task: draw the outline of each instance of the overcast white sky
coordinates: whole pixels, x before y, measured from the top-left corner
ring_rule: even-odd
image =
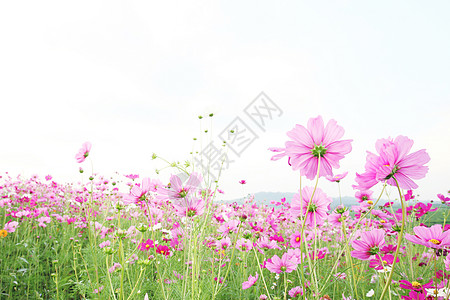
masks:
[[[208,136],[214,140],[238,115],[259,137],[224,171],[220,186],[228,199],[259,191],[295,191],[298,187],[298,174],[288,167],[285,160],[273,162],[268,147],[283,146],[287,138],[286,134],[296,123],[305,125],[310,117],[322,116],[326,122],[333,117],[346,131],[344,138],[353,139],[353,151],[343,160],[337,173],[349,171],[348,177],[341,182],[342,195],[352,196],[355,172],[364,172],[366,150],[373,151],[376,139],[405,135],[416,141],[413,150],[426,148],[431,157],[428,176],[419,182],[418,194],[427,199],[450,189],[449,171],[450,123],[450,3],[446,1],[341,1],[337,3],[329,1],[195,1],[1,1],[0,7],[0,85],[2,142],[0,149],[1,172],[44,175],[51,174],[58,181],[77,181],[80,177],[74,156],[84,141],[93,143],[91,155],[95,171],[105,175],[136,173],[155,178],[154,169],[162,165],[150,159],[153,152],[172,160],[187,160],[197,137],[205,146]],[[263,90],[283,112],[268,123],[264,132],[247,118],[243,110]],[[209,118],[203,121],[202,130],[207,127],[210,131],[202,134],[197,116],[214,113],[212,130]],[[321,180],[320,184],[329,195],[337,196],[337,186]],[[237,182],[242,179],[248,180],[243,188]],[[163,182],[171,174],[162,172]]]

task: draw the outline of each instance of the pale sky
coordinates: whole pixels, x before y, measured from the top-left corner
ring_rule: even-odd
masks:
[[[189,152],[207,144],[207,140],[220,141],[218,136],[238,116],[259,136],[223,172],[220,185],[229,199],[260,191],[295,192],[298,188],[298,174],[290,169],[285,160],[273,162],[268,147],[284,146],[287,132],[297,124],[306,125],[309,118],[321,115],[325,120],[334,119],[345,129],[344,139],[353,139],[353,151],[342,160],[336,174],[348,171],[349,175],[341,183],[342,195],[354,196],[355,172],[364,172],[366,150],[373,151],[376,139],[405,135],[415,141],[413,151],[425,148],[431,157],[427,177],[418,181],[420,198],[431,199],[450,189],[449,171],[450,123],[450,3],[446,1],[339,1],[216,1],[2,1],[0,5],[0,84],[2,143],[0,150],[0,171],[29,176],[51,174],[58,182],[78,181],[80,177],[74,156],[83,142],[90,141],[93,145],[91,155],[95,171],[106,176],[135,173],[143,177],[156,178],[154,170],[163,164],[150,160],[153,152],[172,161],[189,159]],[[262,91],[282,110],[281,116],[273,116],[263,132],[243,111]],[[337,186],[321,179],[319,185],[330,196],[337,196]],[[205,118],[201,126],[197,116],[214,113],[213,119]],[[167,182],[169,170],[161,172],[160,179]],[[248,181],[244,187],[238,184],[241,179]],[[85,170],[91,169],[88,163],[82,163]]]

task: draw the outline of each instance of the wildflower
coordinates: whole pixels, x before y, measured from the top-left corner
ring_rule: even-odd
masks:
[[[301,286],[297,286],[293,288],[288,291],[289,296],[292,298],[297,297],[299,295],[303,295],[303,288],[299,287]]]
[[[290,238],[290,242],[291,246],[295,248],[299,248],[301,245],[301,233],[297,231],[296,232],[292,234]]]
[[[0,230],[0,237],[3,238],[7,236],[8,235],[8,231],[4,230],[6,229],[1,229],[3,230]]]
[[[147,251],[151,248],[154,248],[154,245],[153,240],[149,239],[148,238],[146,242],[142,242],[139,247],[140,250],[143,251]]]
[[[431,280],[427,283],[426,284],[422,284],[417,281],[410,282],[406,280],[399,280],[399,287],[405,289],[416,291],[423,291],[425,287],[426,288],[430,288],[432,286],[432,282],[434,281]]]
[[[442,204],[449,205],[450,205],[450,197],[445,197],[445,196],[441,194],[437,194],[437,197],[441,200]]]
[[[111,244],[109,240],[106,241],[99,244],[100,249],[101,248],[104,248],[111,245]]]
[[[371,256],[379,253],[380,249],[385,243],[385,234],[384,230],[380,229],[374,229],[367,232],[363,232],[361,235],[361,239],[353,241],[352,245],[355,250],[351,252],[351,256],[363,260],[369,260]]]
[[[351,140],[338,140],[344,135],[344,129],[340,126],[338,126],[336,121],[332,119],[327,124],[324,129],[323,117],[319,116],[308,120],[307,128],[298,124],[290,131],[287,134],[292,140],[285,143],[286,148],[285,153],[289,157],[289,161],[292,166],[293,170],[300,170],[300,174],[305,176],[309,179],[314,179],[318,171],[318,164],[319,156],[321,161],[320,165],[319,176],[333,175],[332,168],[339,168],[339,161],[347,154],[351,151]]]
[[[256,273],[255,277],[254,277],[250,275],[248,279],[248,281],[243,282],[242,285],[242,289],[244,290],[249,288],[255,284],[255,283],[258,279],[258,273]]]
[[[196,191],[199,187],[201,183],[202,179],[201,175],[195,172],[192,172],[184,186],[180,177],[176,175],[172,175],[170,179],[170,183],[169,187],[160,191],[160,194],[167,195],[169,199],[173,200],[177,200],[185,198],[191,194],[195,194]]]
[[[122,268],[122,267],[120,263],[114,263],[112,267],[108,270],[111,274],[112,273],[118,269]]]
[[[335,182],[339,183],[341,180],[347,176],[348,172],[345,172],[345,173],[332,176],[333,175],[327,175],[325,178],[331,182]]]
[[[170,250],[168,246],[164,245],[158,245],[156,250],[156,254],[157,253],[167,256],[170,255]]]
[[[17,221],[11,221],[6,224],[5,223],[4,230],[5,230],[10,233],[15,232],[19,224]]]
[[[78,163],[81,163],[85,161],[85,160],[88,156],[91,150],[92,145],[91,144],[90,142],[84,142],[82,146],[79,151],[75,156],[76,159]]]
[[[271,258],[266,264],[266,267],[270,272],[280,274],[278,273],[285,272],[290,273],[296,269],[298,264],[298,261],[294,258],[293,257],[289,258],[289,256],[287,253],[283,254],[282,258],[280,258],[276,255]]]
[[[427,295],[424,293],[413,291],[412,290],[409,294],[409,296],[401,296],[402,299],[407,300],[425,300],[427,299]]]
[[[205,204],[202,198],[195,197],[191,197],[193,198],[187,199],[188,198],[183,199],[178,203],[174,203],[174,206],[176,211],[176,215],[182,217],[188,217],[190,218],[195,216],[199,216],[203,215],[204,211],[204,204]]]
[[[314,193],[314,188],[310,187],[304,187],[302,190],[302,199],[300,199],[300,194],[295,194],[293,199],[291,203],[291,213],[293,217],[297,217],[301,214],[306,215],[306,225],[314,226],[317,225],[322,225],[327,216],[327,212],[330,208],[330,206],[332,199],[327,196],[320,188],[317,188]],[[311,200],[311,203],[308,210],[308,204]]]
[[[373,199],[372,197],[373,191],[367,190],[363,190],[365,191],[358,191],[355,193],[355,197],[357,198],[359,203],[365,202],[366,204],[367,202],[368,201],[372,201]]]
[[[369,290],[369,291],[366,295],[366,297],[372,297],[375,293],[373,289]]]
[[[241,180],[238,182],[242,185],[246,184],[246,180]]]
[[[260,300],[264,300],[268,299],[268,296],[264,294],[261,294],[259,298]]]
[[[435,224],[429,228],[422,226],[417,226],[413,228],[415,235],[407,234],[406,232],[405,237],[406,239],[416,244],[423,245],[430,248],[438,249],[442,249],[446,247],[450,246],[450,231],[442,231],[442,224]]]
[[[415,189],[419,186],[411,179],[419,179],[424,178],[429,168],[423,165],[430,161],[430,158],[424,149],[408,154],[414,142],[405,136],[399,136],[394,140],[390,139],[381,139],[376,142],[376,148],[379,155],[368,152],[365,168],[365,173],[361,174],[357,173],[356,181],[358,184],[358,189],[365,190],[370,188],[378,182],[383,182],[386,180],[389,185],[396,186],[394,176],[397,181],[401,189]]]

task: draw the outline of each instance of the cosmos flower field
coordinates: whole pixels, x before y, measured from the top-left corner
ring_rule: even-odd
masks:
[[[427,175],[430,158],[423,145],[414,145],[412,138],[401,136],[376,140],[355,177],[339,170],[339,164],[352,149],[352,139],[343,139],[344,129],[334,120],[324,122],[321,116],[308,120],[306,125],[298,124],[287,133],[288,139],[283,147],[268,149],[274,153],[272,160],[290,165],[291,176],[300,177],[297,194],[291,199],[272,199],[272,205],[258,205],[250,194],[240,203],[224,203],[216,200],[220,190],[220,181],[210,181],[190,163],[168,163],[173,172],[169,183],[147,175],[123,174],[113,178],[87,172],[92,145],[86,141],[75,156],[84,180],[80,183],[57,183],[51,176],[26,178],[4,175],[0,180],[0,252],[0,299],[292,299],[450,299],[450,293],[450,229],[448,221],[450,199],[447,191],[437,191],[436,202],[422,201],[414,194],[422,179]],[[321,183],[326,180],[353,185],[358,205],[346,207],[342,204],[331,210],[331,191],[321,190]],[[238,178],[236,184],[246,184],[245,180]],[[396,193],[385,194],[388,188]]]

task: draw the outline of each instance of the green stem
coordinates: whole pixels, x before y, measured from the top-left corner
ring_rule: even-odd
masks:
[[[397,180],[394,175],[392,178],[395,180],[397,188],[399,193],[402,209],[402,223],[400,232],[398,236],[397,246],[392,265],[392,268],[389,274],[388,278],[384,287],[381,295],[379,299],[382,300],[387,291],[389,286],[390,286],[393,273],[396,262],[400,248],[403,237],[404,230],[406,219],[406,211],[404,199]]]

